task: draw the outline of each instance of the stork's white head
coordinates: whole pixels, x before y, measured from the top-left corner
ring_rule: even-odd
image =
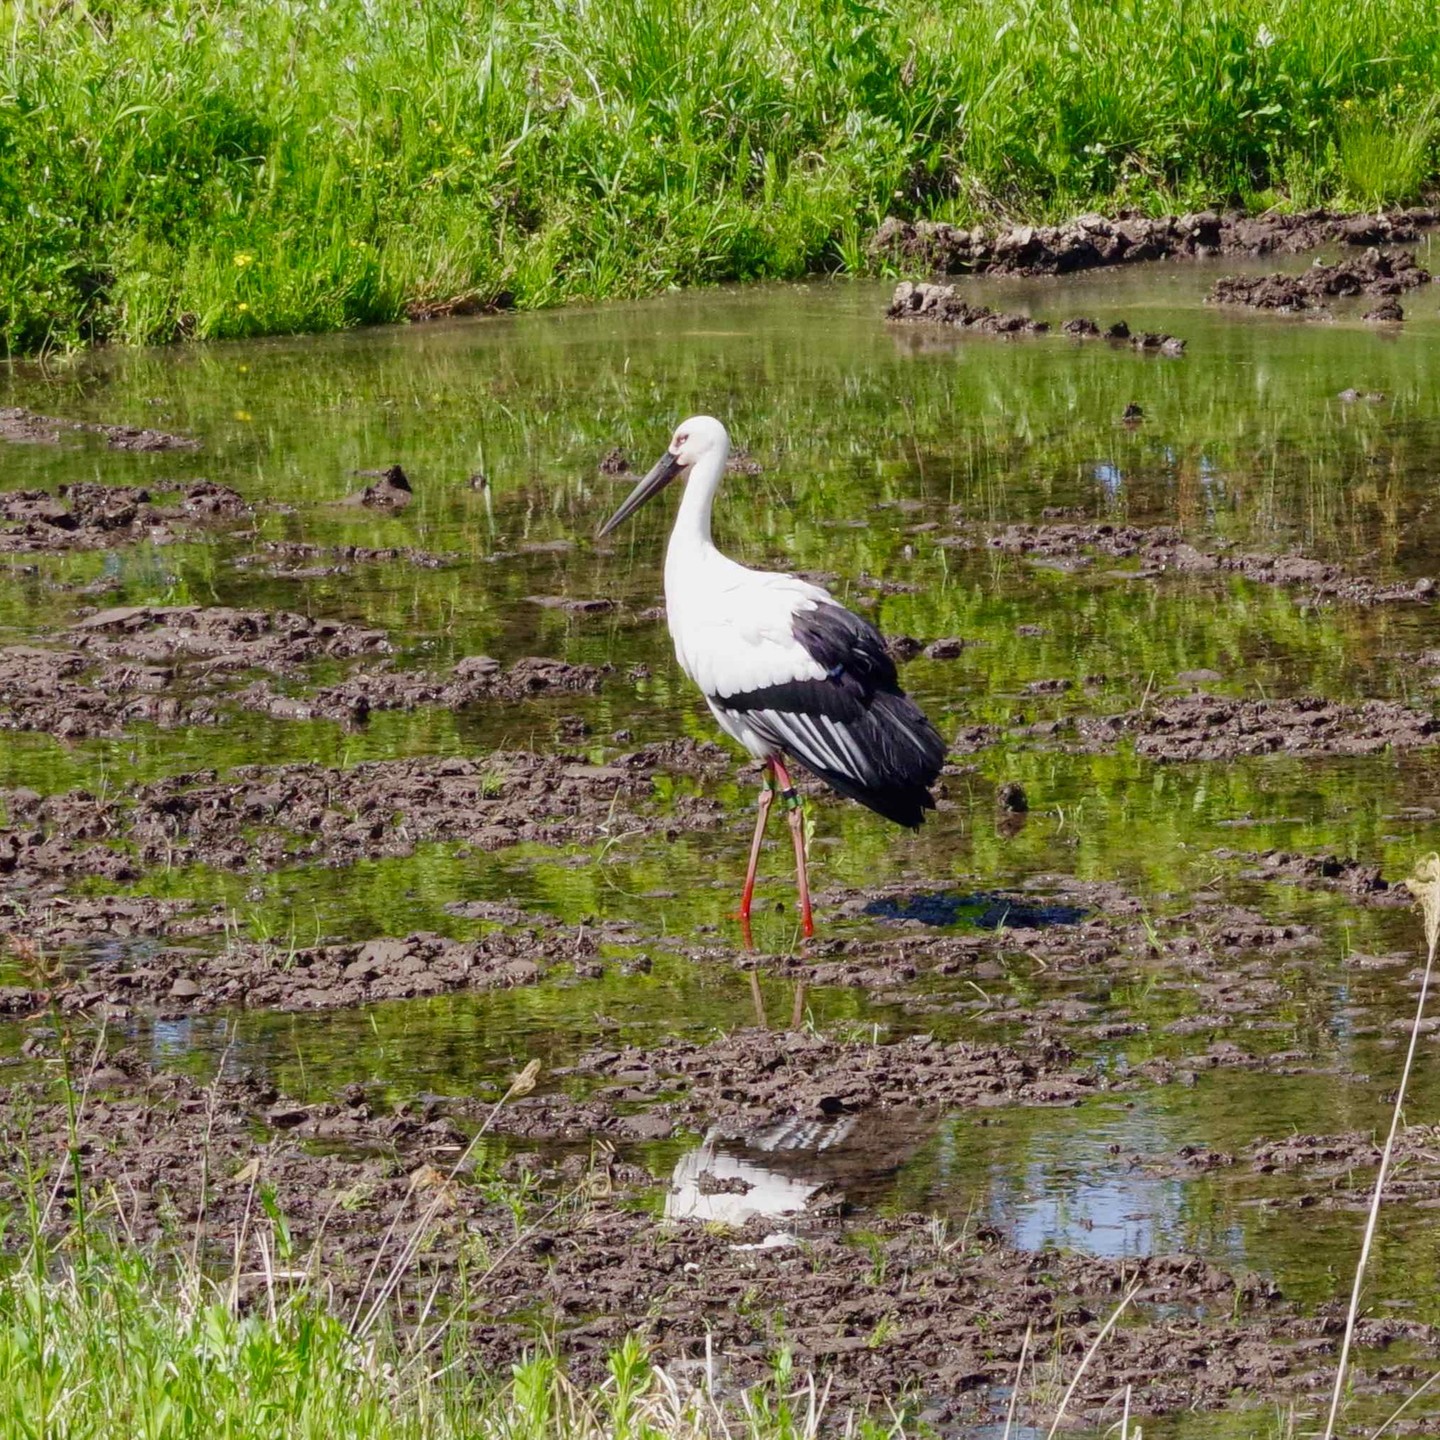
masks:
[[[728,451],[728,435],[723,424],[712,416],[698,415],[684,421],[676,428],[668,450],[679,468],[688,468],[706,456],[720,450]]]
[[[681,474],[702,461],[710,459],[723,466],[730,442],[724,425],[714,417],[692,416],[677,427],[665,454],[639,483],[614,514],[597,532],[603,538]]]

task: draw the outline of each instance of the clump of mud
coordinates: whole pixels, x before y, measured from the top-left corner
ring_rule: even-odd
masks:
[[[608,614],[617,608],[615,600],[607,597],[556,595],[537,595],[525,596],[526,602],[547,609],[560,610],[572,615],[595,615]]]
[[[507,669],[487,656],[464,657],[448,672],[394,669],[388,659],[314,690],[287,694],[266,677],[234,689],[237,679],[254,672],[301,681],[316,662],[386,657],[392,645],[385,631],[290,612],[189,606],[116,606],[89,615],[59,638],[65,645],[0,647],[0,729],[46,731],[68,738],[118,734],[139,721],[164,727],[218,723],[230,709],[248,709],[284,719],[331,719],[360,724],[374,711],[442,706],[453,709],[488,702],[520,699],[544,693],[594,693],[608,671],[599,667],[537,657],[523,658]]]
[[[214,697],[180,694],[174,688],[175,668],[168,664],[98,663],[82,650],[11,646],[0,649],[0,729],[49,733],[61,739],[120,735],[127,727],[143,722],[160,726],[213,724],[220,717]]]
[[[72,1222],[71,1155],[87,1188],[126,1195],[126,1238],[142,1246],[174,1243],[175,1216],[188,1217],[179,1244],[201,1243],[223,1266],[242,1227],[254,1229],[254,1193],[263,1187],[286,1218],[299,1266],[313,1261],[348,1310],[367,1289],[387,1237],[427,1217],[427,1238],[395,1301],[402,1313],[439,1286],[451,1294],[465,1255],[489,1255],[482,1309],[458,1314],[469,1362],[502,1373],[541,1323],[577,1384],[599,1383],[608,1350],[636,1328],[669,1369],[702,1363],[736,1389],[766,1377],[780,1344],[827,1390],[831,1414],[906,1390],[918,1395],[933,1424],[980,1423],[1003,1411],[1027,1333],[1047,1335],[1046,1353],[1020,1381],[1020,1419],[1052,1415],[1060,1388],[1093,1349],[1069,1412],[1089,1425],[1113,1418],[1116,1397],[1129,1391],[1132,1415],[1226,1407],[1237,1393],[1309,1400],[1332,1365],[1338,1327],[1297,1313],[1268,1282],[1185,1253],[1120,1259],[1014,1248],[992,1227],[948,1228],[921,1214],[866,1217],[863,1237],[852,1231],[838,1197],[821,1189],[803,1215],[738,1227],[659,1219],[634,1200],[666,1182],[626,1155],[512,1155],[503,1174],[531,1187],[522,1213],[506,1202],[522,1192],[450,1173],[468,1134],[438,1103],[390,1108],[358,1084],[325,1101],[299,1101],[246,1074],[203,1085],[187,1075],[156,1072],[131,1052],[76,1062],[92,1077],[72,1141],[70,1108],[42,1081],[13,1084],[0,1093],[0,1202],[18,1203],[17,1179],[32,1163],[51,1168],[57,1195],[45,1218],[59,1233]],[[1438,1344],[1431,1326],[1365,1321],[1358,1338],[1365,1347],[1405,1339],[1405,1361],[1357,1373],[1359,1388],[1410,1390]],[[775,1173],[805,1175],[806,1156],[777,1150],[762,1157]],[[1134,1289],[1129,1313],[1101,1344],[1093,1343],[1121,1295]],[[803,1239],[766,1243],[777,1229]],[[250,1295],[261,1282],[244,1276],[240,1293]]]
[[[1362,318],[1369,322],[1387,324],[1403,322],[1405,318],[1403,308],[1395,299],[1388,299],[1365,313]]]
[[[426,932],[359,943],[290,948],[271,944],[232,943],[216,954],[172,947],[150,953],[103,952],[59,996],[63,1009],[100,1009],[113,1017],[138,1005],[170,1015],[242,1008],[290,1011],[350,1008],[386,1000],[408,999],[451,992],[509,988],[537,983],[558,963],[579,964],[594,960],[600,941],[618,939],[622,926],[592,926],[576,932],[550,922],[494,931],[477,940],[459,941]]]
[[[1329,299],[1364,295],[1390,297],[1431,282],[1431,274],[1416,262],[1414,251],[1396,250],[1385,251],[1372,247],[1359,257],[1330,265],[1317,261],[1299,275],[1275,274],[1260,277],[1242,276],[1223,277],[1214,284],[1209,297],[1212,302],[1241,305],[1285,313],[1298,313],[1319,310]],[[1383,312],[1373,310],[1366,318],[1386,320],[1404,319],[1397,303]]]
[[[991,548],[1011,553],[1050,559],[1069,559],[1094,551],[1116,558],[1131,558],[1161,543],[1172,543],[1179,539],[1179,532],[1168,527],[1151,529],[1121,523],[1102,522],[1093,523],[1010,524],[987,536],[986,542]]]
[[[1217,859],[1246,862],[1250,868],[1241,871],[1241,878],[1288,883],[1339,892],[1354,902],[1375,905],[1407,906],[1416,902],[1403,884],[1392,884],[1383,877],[1380,866],[1351,857],[1309,854],[1276,850],[1261,852],[1245,852],[1222,849],[1215,852]]]
[[[342,504],[382,510],[396,511],[406,508],[414,498],[410,480],[401,466],[396,464],[382,470],[356,471],[357,475],[374,478],[376,482],[345,498]]]
[[[1182,338],[1163,332],[1137,332],[1130,337],[1130,343],[1133,348],[1144,353],[1156,353],[1169,356],[1178,356],[1184,353],[1187,342]]]
[[[268,681],[259,680],[232,696],[235,704],[279,718],[302,720],[322,718],[361,723],[373,712],[439,707],[453,710],[491,701],[513,701],[547,693],[596,693],[609,669],[538,657],[524,657],[506,669],[489,656],[465,656],[447,673],[379,667],[357,673],[335,684],[297,695],[281,693]]]
[[[1185,540],[1181,531],[1170,526],[1144,527],[1111,522],[1079,523],[1009,524],[989,534],[985,543],[997,550],[1050,561],[1063,561],[1073,569],[1084,563],[1088,554],[1097,553],[1119,559],[1141,558],[1140,576],[1156,576],[1167,573],[1187,575],[1219,573],[1239,575],[1250,581],[1303,591],[1307,600],[1367,605],[1433,601],[1437,583],[1429,577],[1388,583],[1350,573],[1333,564],[1293,554],[1272,554],[1201,549]]]
[[[1099,1074],[1076,1063],[1076,1057],[1059,1041],[1028,1049],[1024,1055],[1006,1047],[941,1041],[918,1035],[883,1045],[800,1032],[751,1029],[710,1041],[594,1051],[581,1059],[573,1074],[611,1082],[579,1104],[563,1095],[536,1095],[517,1102],[497,1121],[508,1133],[568,1139],[607,1133],[649,1138],[670,1133],[676,1125],[715,1125],[734,1135],[788,1118],[819,1120],[875,1111],[994,1106],[1002,1104],[1072,1105],[1103,1088]]]
[[[886,314],[886,319],[943,325],[980,333],[1009,335],[1046,333],[1050,328],[1047,322],[1033,320],[1028,316],[995,311],[986,305],[971,306],[958,295],[955,287],[903,281],[897,286]]]
[[[104,609],[77,623],[70,632],[73,645],[82,652],[105,660],[123,659],[147,665],[163,665],[183,660],[203,661],[208,671],[259,668],[281,673],[320,658],[341,659],[387,652],[391,647],[386,632],[329,619],[315,619],[290,612],[235,609],[226,607],[131,605]]]
[[[1205,695],[1161,700],[1119,715],[1078,718],[1074,723],[1080,739],[1074,748],[1089,753],[1106,751],[1128,738],[1138,754],[1160,761],[1201,761],[1267,754],[1356,756],[1436,744],[1440,723],[1435,716],[1396,702],[1373,700],[1351,705],[1312,696],[1278,700],[1237,700]]]
[[[1367,247],[1415,242],[1421,230],[1437,223],[1437,212],[1422,207],[1383,215],[1345,215],[1321,209],[1294,215],[1248,216],[1207,212],[1152,218],[1131,213],[1112,218],[1089,214],[1059,226],[958,227],[941,222],[885,220],[870,243],[871,254],[895,264],[934,274],[998,273],[1028,275],[1055,275],[1095,268],[1168,259],[1305,252],[1328,242]]]
[[[249,506],[237,492],[222,485],[200,479],[165,489],[81,483],[60,486],[55,495],[45,490],[23,490],[0,493],[0,553],[103,549],[143,541],[161,545],[189,537],[206,521],[233,519],[249,514]]]
[[[58,443],[64,433],[88,433],[104,436],[111,448],[121,450],[155,452],[199,449],[199,442],[193,438],[140,427],[60,419],[41,415],[23,408],[0,408],[0,439],[26,443]]]
[[[1137,350],[1174,356],[1185,353],[1186,340],[1166,333],[1150,332],[1132,333],[1127,322],[1121,320],[1113,323],[1102,331],[1099,323],[1085,316],[1077,316],[1063,323],[1061,327],[1063,333],[1077,339],[1103,338],[1110,341],[1127,343]]]
[[[291,541],[264,541],[255,553],[237,558],[232,562],[237,568],[255,570],[278,578],[307,579],[349,574],[356,565],[395,563],[423,569],[439,569],[455,563],[460,556],[407,547],[327,546]]]
[[[622,755],[606,765],[593,765],[576,755],[497,751],[481,760],[428,758],[381,761],[339,770],[315,764],[241,767],[221,778],[214,770],[168,777],[119,796],[76,791],[45,797],[24,789],[0,792],[9,826],[0,830],[0,876],[14,886],[91,876],[122,883],[138,879],[150,868],[202,863],[229,870],[265,870],[304,861],[336,865],[364,858],[409,855],[420,843],[461,841],[488,851],[526,842],[557,846],[600,840],[619,814],[634,833],[667,832],[712,826],[724,816],[719,802],[699,796],[683,797],[664,810],[654,804],[653,769],[714,775],[729,772],[730,758],[718,745],[679,741]]]

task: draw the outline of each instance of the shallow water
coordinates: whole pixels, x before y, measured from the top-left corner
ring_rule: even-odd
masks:
[[[482,653],[649,667],[643,679],[515,705],[377,715],[364,730],[236,713],[221,725],[72,743],[8,733],[0,753],[0,787],[117,789],[190,769],[303,759],[333,764],[520,746],[602,757],[633,742],[712,734],[709,717],[672,662],[662,624],[635,615],[660,601],[665,512],[656,506],[601,548],[589,537],[634,480],[600,475],[598,459],[617,445],[642,472],[687,412],[717,412],[763,473],[731,476],[718,508],[719,542],[753,563],[816,572],[888,633],[966,639],[959,659],[912,661],[903,678],[943,731],[1121,710],[1187,686],[1181,673],[1211,669],[1219,694],[1431,700],[1431,606],[1305,607],[1296,592],[1228,577],[1138,579],[1126,561],[1064,572],[979,546],[942,545],[958,521],[1039,521],[1050,508],[1182,529],[1195,544],[1300,552],[1383,578],[1430,574],[1440,551],[1440,294],[1408,295],[1404,330],[1220,312],[1202,303],[1208,267],[1176,265],[1061,282],[975,283],[978,298],[1058,322],[1076,313],[1184,335],[1190,350],[1178,361],[1058,336],[1012,341],[885,326],[880,285],[777,287],[326,338],[97,356],[0,372],[0,406],[186,430],[203,440],[200,454],[119,454],[89,440],[4,449],[4,488],[212,478],[262,506],[255,537],[74,555],[0,558],[0,643],[27,642],[63,627],[90,605],[191,602],[291,609],[382,627],[417,666]],[[1192,1144],[1230,1152],[1296,1131],[1331,1132],[1381,1125],[1401,1055],[1388,1026],[1414,1007],[1405,971],[1351,972],[1348,955],[1417,947],[1409,912],[1361,910],[1329,895],[1241,880],[1217,848],[1354,853],[1396,877],[1440,841],[1440,770],[1432,751],[1316,760],[1277,756],[1191,765],[996,745],[967,758],[944,811],[913,841],[852,806],[818,809],[817,887],[884,885],[971,897],[1048,873],[1121,882],[1159,916],[1211,884],[1267,915],[1316,925],[1322,948],[1278,979],[1288,996],[1255,1046],[1306,1050],[1319,1072],[1285,1078],[1224,1070],[1068,1110],[1010,1109],[885,1126],[885,1134],[711,1143],[711,1150],[785,1207],[823,1182],[862,1208],[934,1211],[952,1225],[992,1224],[1023,1246],[1068,1245],[1111,1256],[1188,1249],[1269,1276],[1307,1305],[1334,1298],[1358,1248],[1359,1216],[1274,1205],[1289,1182],[1239,1166],[1191,1176],[1153,1166]],[[735,938],[728,921],[750,831],[744,780],[720,787],[734,823],[674,839],[624,835],[579,854],[425,846],[407,860],[238,874],[181,869],[145,878],[138,890],[223,902],[240,932],[301,944],[430,930],[467,935],[448,905],[501,898],[563,918],[634,917],[655,936],[650,972],[318,1014],[252,1014],[134,1023],[134,1037],[169,1063],[262,1066],[291,1094],[327,1095],[357,1079],[391,1097],[494,1093],[527,1057],[563,1067],[598,1039],[645,1041],[755,1022],[756,993],[740,972],[671,954],[665,936]],[[992,1016],[816,988],[802,997],[809,1024],[1003,1038]],[[1370,1292],[1419,1319],[1440,1320],[1436,1234],[1421,1211],[1395,1209]],[[344,575],[286,580],[242,561],[276,539],[419,548],[457,557],[441,569],[363,563]],[[1194,1006],[1164,982],[1115,993],[1107,981],[1085,999],[1150,1025],[1148,1034],[1099,1046],[1095,1058],[1117,1070],[1188,1046],[1164,1028]],[[416,502],[394,518],[339,506],[363,470],[395,462],[411,475]],[[768,850],[757,939],[778,950],[792,939],[785,847]],[[660,1180],[694,1169],[696,1138],[635,1148]],[[1013,973],[985,981],[996,997],[1074,995],[1075,986]],[[1032,810],[1020,829],[997,824],[993,794],[1007,780],[1023,783]],[[616,612],[581,616],[531,602],[529,596],[613,597]],[[792,987],[765,977],[759,999],[772,1024],[791,1017]],[[1409,1118],[1435,1117],[1440,1079],[1422,1065]],[[1218,1434],[1206,1421],[1146,1433]],[[1118,423],[1128,403],[1145,410],[1138,427]],[[0,1056],[15,1054],[20,1032],[5,1028]],[[1385,400],[1345,404],[1351,385]]]

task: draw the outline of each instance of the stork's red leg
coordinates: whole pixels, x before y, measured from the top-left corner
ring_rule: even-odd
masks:
[[[783,763],[776,757],[770,763],[781,789],[782,798],[786,804],[789,822],[795,849],[798,897],[801,914],[802,933],[805,938],[812,938],[815,932],[809,890],[803,807],[799,796]]]
[[[762,778],[762,786],[758,800],[758,813],[738,917],[748,928],[759,857],[764,834],[773,797],[772,762],[767,759]]]

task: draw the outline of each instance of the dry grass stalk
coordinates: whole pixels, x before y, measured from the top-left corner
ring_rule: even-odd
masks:
[[[1105,1338],[1114,1327],[1139,1290],[1139,1282],[1135,1282],[1127,1291],[1087,1349],[1075,1374],[1065,1392],[1045,1440],[1053,1440],[1061,1425],[1068,1405],[1091,1361],[1097,1353]]]
[[[352,1328],[358,1338],[365,1339],[381,1316],[385,1304],[398,1287],[422,1245],[429,1226],[451,1195],[450,1185],[471,1156],[501,1108],[511,1100],[529,1094],[535,1087],[540,1071],[540,1060],[532,1059],[512,1081],[506,1092],[494,1106],[449,1171],[433,1189],[433,1198],[415,1226],[368,1309],[364,1310],[367,1294],[382,1256],[404,1210],[403,1205],[389,1227],[373,1262],[356,1308],[356,1318]],[[412,1183],[410,1194],[416,1193],[417,1186]]]
[[[1016,1412],[1017,1404],[1032,1336],[1033,1325],[1027,1323],[1026,1331],[1022,1342],[1022,1346],[1008,1407],[1006,1423],[1002,1440],[1010,1440]]]
[[[1440,1370],[1431,1375],[1406,1397],[1396,1409],[1371,1433],[1369,1440],[1378,1440],[1412,1404],[1431,1389],[1440,1379]]]
[[[1383,1190],[1403,1112],[1405,1098],[1419,1037],[1440,934],[1440,854],[1432,852],[1417,864],[1414,875],[1404,882],[1421,904],[1427,947],[1427,959],[1403,1069],[1396,1095],[1390,1126],[1377,1175],[1356,1270],[1328,1418],[1322,1440],[1333,1440],[1359,1309],[1365,1273],[1377,1225]]]

